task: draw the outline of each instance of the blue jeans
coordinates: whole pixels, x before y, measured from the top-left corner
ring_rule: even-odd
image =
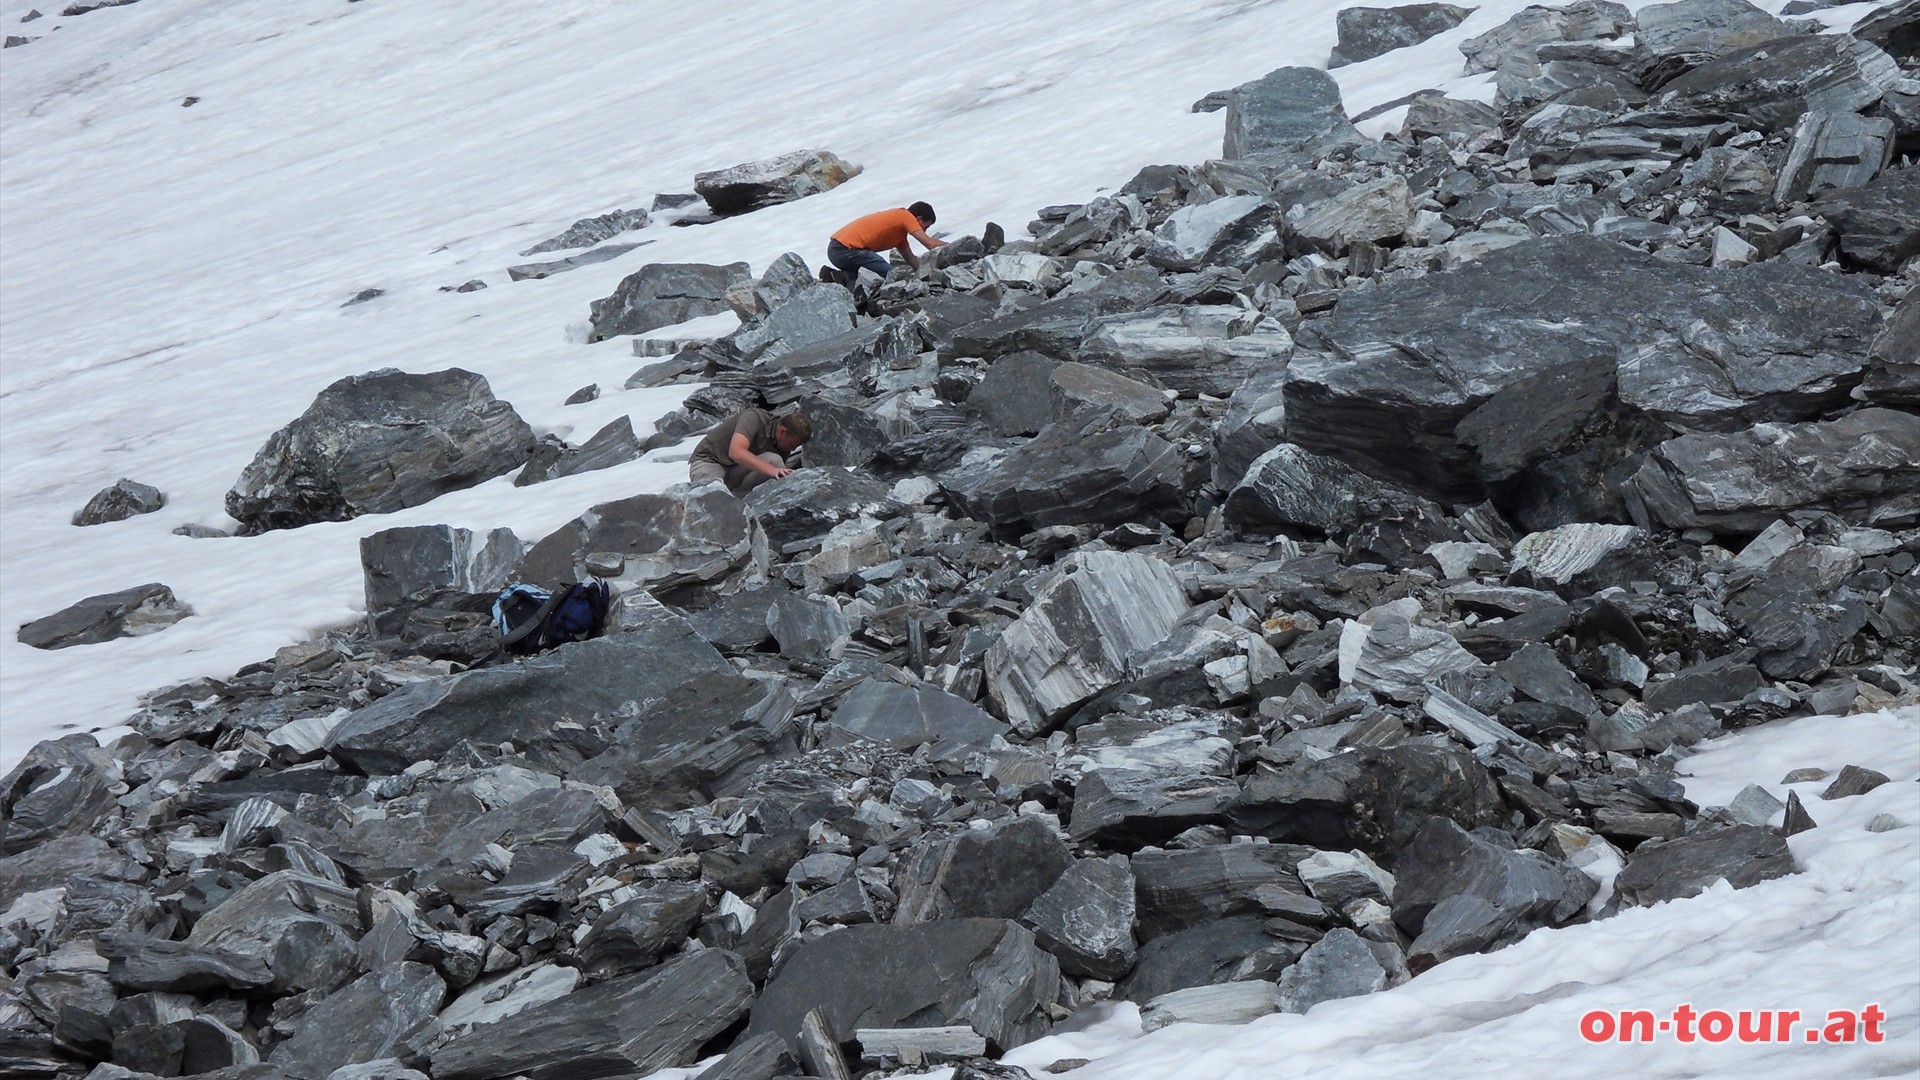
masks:
[[[857,282],[859,269],[871,270],[883,280],[890,274],[891,264],[883,254],[875,251],[851,248],[836,240],[830,240],[827,252],[828,261],[836,268],[847,274],[849,289]]]

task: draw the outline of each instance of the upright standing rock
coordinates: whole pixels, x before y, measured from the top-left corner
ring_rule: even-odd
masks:
[[[1365,141],[1345,113],[1338,84],[1324,70],[1302,67],[1280,68],[1263,77],[1235,88],[1228,97],[1223,155],[1226,159],[1248,158],[1268,153],[1324,153],[1342,145],[1354,145]]]

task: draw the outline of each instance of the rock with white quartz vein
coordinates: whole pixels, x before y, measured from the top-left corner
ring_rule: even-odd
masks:
[[[1563,585],[1598,565],[1609,555],[1627,547],[1644,536],[1644,531],[1633,526],[1577,523],[1527,535],[1513,546],[1514,570],[1525,570],[1535,578]]]
[[[1069,556],[1058,575],[1035,591],[1034,601],[989,650],[984,661],[990,700],[1020,734],[1030,736],[1043,732],[1077,704],[1126,678],[1130,656],[1163,640],[1189,608],[1185,592],[1165,562],[1148,556],[1112,551],[1088,551]]]
[[[1339,676],[1342,683],[1377,692],[1398,700],[1414,700],[1421,692],[1424,683],[1448,672],[1476,670],[1483,665],[1447,632],[1418,625],[1411,620],[1419,613],[1418,602],[1409,597],[1371,610],[1344,625],[1339,644]]]

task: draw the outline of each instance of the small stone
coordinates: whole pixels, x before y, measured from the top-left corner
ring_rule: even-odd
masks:
[[[1804,767],[1792,771],[1786,774],[1779,783],[1784,785],[1816,781],[1824,778],[1829,775],[1828,770],[1815,767]]]
[[[1833,781],[1820,796],[1823,800],[1834,800],[1866,793],[1890,781],[1889,777],[1876,771],[1853,765],[1846,765]]]
[[[1874,816],[1864,825],[1867,831],[1876,833],[1887,832],[1908,827],[1907,823],[1891,814],[1882,813]]]
[[[98,492],[72,519],[72,525],[83,527],[117,521],[157,511],[166,505],[166,496],[156,488],[123,477],[115,484]]]
[[[596,383],[582,387],[567,398],[564,404],[569,405],[581,404],[597,400],[601,394],[600,386]]]

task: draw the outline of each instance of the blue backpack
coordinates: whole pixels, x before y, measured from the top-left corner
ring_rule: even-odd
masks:
[[[502,590],[492,607],[495,626],[501,637],[501,647],[504,652],[526,655],[541,652],[569,642],[587,640],[601,634],[611,603],[611,592],[604,581],[595,580],[589,583],[563,586],[550,593],[531,585],[517,584]]]

